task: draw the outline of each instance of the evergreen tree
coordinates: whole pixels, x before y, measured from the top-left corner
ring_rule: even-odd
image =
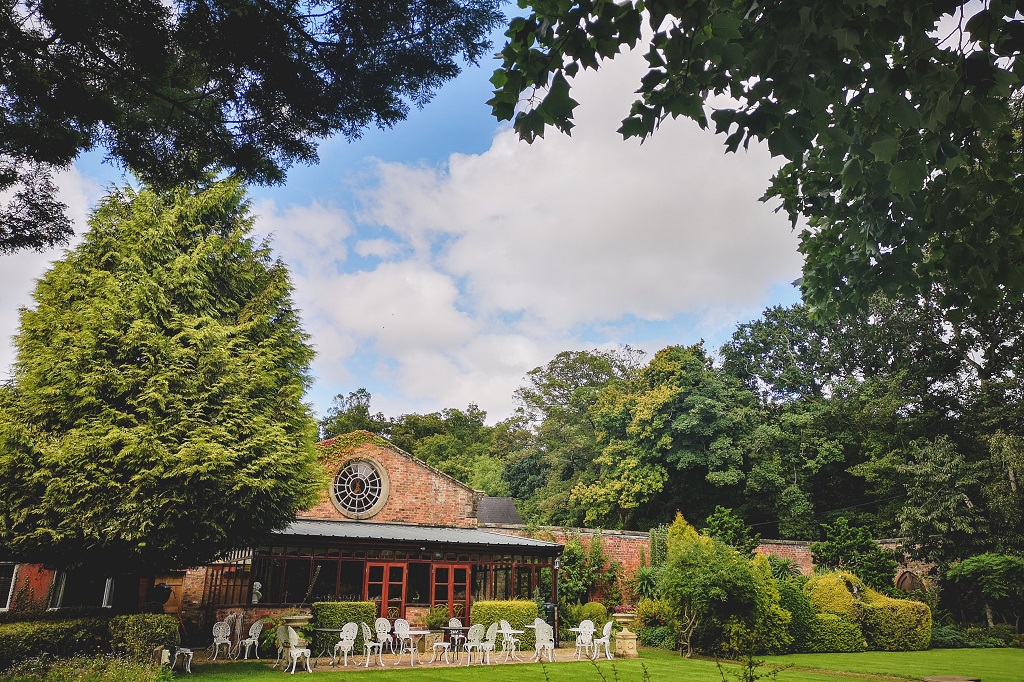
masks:
[[[0,560],[42,562],[59,567],[90,565],[124,573],[203,564],[229,549],[254,545],[315,500],[323,481],[314,450],[316,425],[303,399],[312,353],[291,300],[291,289],[285,266],[272,258],[268,244],[253,242],[245,192],[236,181],[224,181],[194,194],[182,188],[166,194],[122,189],[107,196],[92,215],[85,239],[40,279],[34,293],[34,307],[22,311],[12,383],[0,395]]]

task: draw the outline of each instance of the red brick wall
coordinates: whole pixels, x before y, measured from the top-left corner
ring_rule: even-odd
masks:
[[[444,526],[473,527],[477,525],[477,503],[482,494],[396,448],[369,443],[364,443],[342,453],[322,458],[325,468],[332,479],[345,461],[354,458],[369,458],[378,462],[387,473],[390,483],[390,493],[386,503],[378,513],[364,522],[397,523]],[[350,520],[338,511],[329,498],[329,490],[325,490],[319,502],[298,516],[325,519]]]
[[[810,550],[810,541],[782,540],[762,540],[760,546],[755,549],[755,554],[767,556],[773,554],[780,558],[789,560],[800,569],[802,574],[810,576],[813,571],[813,563]]]

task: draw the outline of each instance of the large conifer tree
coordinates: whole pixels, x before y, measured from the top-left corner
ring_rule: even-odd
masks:
[[[314,450],[316,427],[304,398],[312,352],[293,305],[285,266],[272,257],[267,244],[254,242],[244,192],[239,183],[227,180],[202,191],[177,190],[168,194],[123,189],[112,192],[93,213],[84,242],[55,264],[36,285],[33,308],[22,310],[12,381],[0,391],[0,559],[44,562],[57,567],[84,565],[115,573],[197,565],[211,560],[224,550],[254,544],[270,530],[281,527],[314,498],[321,483]]]

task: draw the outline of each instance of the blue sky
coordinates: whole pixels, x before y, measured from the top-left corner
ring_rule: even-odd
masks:
[[[251,188],[258,234],[267,235],[292,272],[296,300],[317,351],[310,402],[322,414],[335,394],[366,388],[373,396],[372,409],[393,416],[477,403],[493,421],[507,417],[515,407],[511,396],[527,372],[563,350],[632,346],[652,353],[665,345],[704,342],[712,350],[728,339],[737,323],[756,318],[767,305],[795,303],[799,295],[790,283],[800,275],[796,235],[785,217],[758,201],[776,165],[763,147],[726,156],[721,139],[689,122],[669,120],[648,143],[624,142],[615,132],[643,72],[643,61],[631,56],[576,79],[577,125],[571,138],[554,133],[529,146],[489,115],[491,62],[469,69],[438,92],[433,102],[390,130],[368,130],[359,141],[327,140],[320,145],[320,165],[292,168],[285,186]],[[17,330],[17,308],[29,304],[33,282],[61,252],[0,257],[0,378],[14,359],[9,339]],[[88,212],[108,184],[122,181],[119,171],[90,154],[58,179],[80,234]]]

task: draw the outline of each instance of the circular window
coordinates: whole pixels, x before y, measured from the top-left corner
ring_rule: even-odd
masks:
[[[389,483],[386,473],[377,463],[370,460],[361,459],[347,462],[335,476],[332,487],[332,500],[340,512],[350,518],[360,519],[370,517],[377,513],[386,501],[389,490]]]

